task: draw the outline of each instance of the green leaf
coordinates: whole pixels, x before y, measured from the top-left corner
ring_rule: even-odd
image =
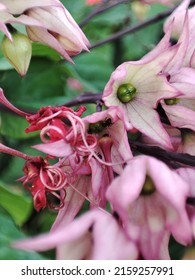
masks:
[[[74,59],[75,63],[75,65],[71,65],[67,66],[75,73],[75,78],[77,78],[84,86],[86,91],[100,92],[103,90],[113,70],[112,53],[112,49],[109,45],[92,50],[90,53],[82,54]]]
[[[39,43],[33,43],[32,46],[32,56],[38,56],[47,57],[55,61],[58,61],[62,58],[61,57],[56,51],[52,49],[47,46],[43,45]]]
[[[28,71],[25,77],[21,78],[14,70],[2,72],[0,79],[1,85],[8,100],[18,107],[31,110],[38,110],[40,107],[49,105],[54,106],[58,104],[59,98],[61,102],[65,96],[68,96],[68,92],[66,92],[66,78],[67,78],[65,70],[67,64],[57,63],[41,56],[32,60]]]
[[[1,181],[0,184],[0,206],[7,210],[7,211],[11,216],[17,225],[21,225],[27,220],[31,213],[32,209],[32,201],[31,199],[26,197],[22,194],[16,193],[11,190],[8,186],[5,186]]]
[[[25,139],[34,137],[38,135],[38,133],[37,132],[29,133],[25,133],[25,130],[28,126],[29,125],[25,118],[6,112],[1,112],[1,124],[0,133],[1,135],[16,139]]]
[[[35,252],[25,251],[17,249],[15,249],[11,247],[11,243],[12,243],[18,239],[25,238],[26,236],[18,230],[13,221],[10,217],[4,210],[0,208],[0,249],[1,247],[0,254],[0,260],[41,260],[45,259],[42,255]]]

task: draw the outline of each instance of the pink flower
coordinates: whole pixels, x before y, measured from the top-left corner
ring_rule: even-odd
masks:
[[[164,101],[161,101],[162,106],[172,126],[180,128],[187,128],[191,129],[195,132],[195,125],[193,119],[194,121],[195,115],[195,99],[194,101],[195,94],[194,96],[195,85],[194,81],[195,77],[195,70],[190,68],[183,68],[171,77],[170,81],[174,87],[178,89],[178,91],[182,93],[178,98],[169,99]]]
[[[115,179],[109,187],[107,193],[107,197],[115,211],[116,211],[123,222],[129,235],[133,238],[131,231],[131,224],[138,227],[138,234],[134,238],[137,242],[142,255],[146,259],[169,259],[168,248],[168,240],[171,233],[177,241],[185,245],[190,243],[192,238],[191,226],[186,212],[185,205],[186,199],[189,191],[189,187],[175,172],[170,170],[165,164],[153,158],[144,156],[138,156],[130,161],[120,176]]]
[[[172,147],[169,136],[163,128],[156,110],[158,104],[162,99],[176,97],[179,93],[168,82],[165,74],[161,74],[163,70],[172,59],[178,50],[178,45],[171,48],[169,46],[170,30],[155,49],[149,53],[139,61],[135,61],[126,62],[121,65],[112,73],[111,77],[104,90],[103,99],[107,107],[118,106],[124,111],[125,117],[125,123],[128,129],[134,127],[141,131],[141,132],[154,140],[161,145],[171,150]]]
[[[138,252],[135,245],[125,234],[122,228],[110,213],[104,213],[100,211],[96,210],[87,213],[68,224],[48,234],[44,234],[34,238],[18,241],[12,244],[13,247],[28,250],[44,251],[49,249],[56,248],[57,259],[64,259],[68,260],[73,259],[90,259],[94,260],[109,259],[136,259],[138,256]]]
[[[17,180],[23,183],[24,187],[31,191],[33,199],[35,209],[39,212],[43,208],[44,208],[49,204],[51,208],[55,208],[52,202],[50,203],[48,198],[48,194],[55,196],[60,202],[58,208],[62,207],[63,203],[62,203],[65,192],[64,192],[59,195],[59,190],[64,190],[67,183],[67,178],[66,173],[62,171],[62,170],[57,164],[53,166],[49,165],[47,160],[40,157],[35,157],[26,162],[23,169],[25,175],[21,178]]]
[[[103,2],[103,0],[86,0],[86,5],[93,5],[98,4]]]
[[[5,24],[10,22],[10,24],[15,23],[24,24],[26,28],[29,37],[32,41],[39,42],[45,44],[54,49],[63,56],[66,60],[72,61],[69,55],[75,55],[79,53],[83,50],[88,50],[89,43],[87,39],[79,27],[65,7],[57,0],[46,0],[42,3],[36,0],[35,1],[29,0],[31,1],[17,0],[19,1],[9,0],[1,2],[3,3],[0,7],[0,16],[1,14],[0,28],[11,41],[11,35],[7,28]]]
[[[107,162],[112,162],[113,164],[112,168],[118,173],[120,173],[122,169],[123,164],[117,164],[117,163],[129,161],[132,157],[132,152],[131,152],[128,140],[127,133],[124,123],[124,115],[122,110],[118,107],[112,107],[104,111],[95,113],[83,118],[84,123],[87,131],[97,137],[99,145],[100,145],[102,150],[104,150],[104,157]],[[104,147],[109,139],[112,141],[110,148],[110,152],[107,147]]]

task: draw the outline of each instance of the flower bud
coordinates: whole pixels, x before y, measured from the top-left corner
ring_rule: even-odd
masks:
[[[32,45],[30,40],[26,35],[19,33],[13,33],[12,36],[13,41],[11,41],[5,36],[2,41],[2,51],[4,55],[8,60],[10,63],[22,77],[25,75],[28,69],[30,61],[32,54]]]

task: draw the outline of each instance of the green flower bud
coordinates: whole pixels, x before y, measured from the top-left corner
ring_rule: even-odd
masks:
[[[26,35],[19,33],[13,33],[12,35],[13,41],[11,41],[5,36],[2,41],[2,51],[4,55],[8,60],[10,63],[22,77],[23,76],[25,75],[28,69],[30,61],[32,54],[32,45],[30,40]]]
[[[123,103],[127,103],[131,101],[134,97],[136,94],[136,88],[130,83],[126,83],[128,84],[123,84],[120,86],[119,87],[117,91],[117,96],[119,100]]]
[[[178,103],[180,99],[178,98],[174,98],[170,99],[165,99],[166,106],[167,105],[174,105]]]
[[[145,179],[145,180],[141,193],[141,195],[150,195],[155,192],[155,187],[153,182],[151,178],[147,175]]]

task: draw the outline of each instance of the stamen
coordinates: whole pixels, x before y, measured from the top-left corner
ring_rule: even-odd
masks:
[[[43,122],[47,121],[54,118],[63,112],[61,111],[57,111],[59,112],[54,113],[51,115],[44,118],[43,118],[36,123],[39,124]]]
[[[40,170],[40,179],[43,184],[48,190],[55,191],[60,190],[65,187],[67,183],[67,179],[64,173],[60,170],[56,168],[57,169],[51,168],[50,167],[49,173],[46,171],[45,171],[50,179],[51,179],[51,175],[53,177],[53,173],[55,176],[56,174],[58,178],[56,178],[56,180],[53,178],[52,178],[51,182],[52,180],[51,184],[53,184],[53,186],[49,186],[46,182],[43,172],[44,172],[42,168]],[[54,182],[57,181],[57,184]]]
[[[96,158],[99,162],[100,163],[101,163],[107,166],[111,166],[123,164],[127,162],[127,160],[125,161],[120,162],[116,163],[115,164],[110,162],[106,162],[100,159],[98,156],[91,148],[88,144],[86,140],[85,136],[82,130],[81,129],[81,133],[82,139],[89,152],[90,152],[92,156]]]
[[[49,125],[45,127],[41,130],[40,135],[41,140],[45,143],[49,143],[51,142],[50,140],[45,138],[44,135],[45,134],[51,130],[54,130],[59,133],[62,137],[63,139],[64,137],[64,135],[62,130],[56,126],[50,125]]]

